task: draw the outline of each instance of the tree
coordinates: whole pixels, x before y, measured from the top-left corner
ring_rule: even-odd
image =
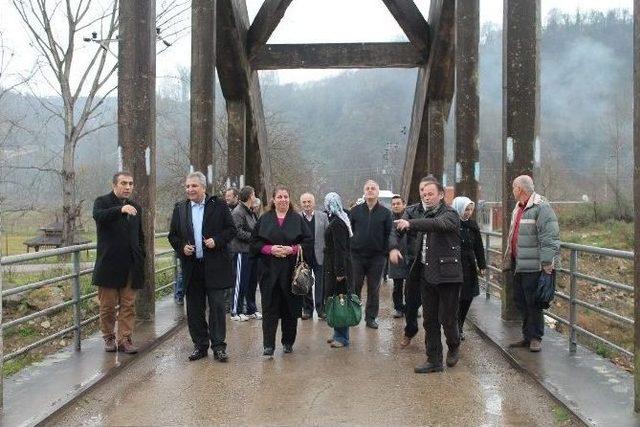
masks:
[[[38,98],[43,107],[64,124],[64,142],[60,168],[55,171],[61,180],[62,194],[62,211],[63,225],[62,240],[64,245],[73,244],[77,221],[81,212],[81,202],[77,202],[76,183],[76,150],[79,143],[88,136],[115,123],[102,118],[101,108],[106,99],[118,89],[114,77],[117,67],[117,57],[110,49],[110,43],[116,40],[118,28],[118,0],[12,0],[13,5],[26,29],[35,50],[42,59],[38,68],[38,72],[43,81],[58,95],[62,105],[55,104],[43,97]],[[163,37],[176,36],[184,31],[183,14],[188,9],[187,0],[165,0],[157,16],[157,23],[161,28],[170,29],[170,34],[163,33]],[[79,36],[87,36],[90,32],[93,37],[84,37],[84,42],[97,42],[95,50],[87,55],[78,54],[81,49],[76,43]]]

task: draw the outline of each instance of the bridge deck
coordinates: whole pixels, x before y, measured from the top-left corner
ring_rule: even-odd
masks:
[[[47,422],[52,425],[102,424],[113,425],[237,424],[244,425],[358,424],[363,425],[555,425],[558,404],[535,382],[512,367],[496,349],[469,328],[459,365],[440,374],[416,375],[412,368],[424,360],[423,340],[417,339],[406,349],[400,349],[403,321],[390,318],[390,286],[384,284],[380,330],[374,331],[360,326],[352,330],[352,345],[347,349],[332,349],[324,342],[330,331],[324,321],[301,321],[294,353],[285,356],[279,347],[273,360],[265,360],[261,355],[261,328],[259,320],[244,323],[228,322],[229,364],[219,364],[211,358],[194,362],[185,361],[192,347],[186,328],[124,369],[121,373],[93,390],[68,409]],[[578,421],[570,419],[562,425],[579,425]]]

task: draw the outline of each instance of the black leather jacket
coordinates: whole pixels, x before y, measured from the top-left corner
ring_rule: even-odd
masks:
[[[429,284],[450,283],[461,283],[463,279],[461,261],[460,218],[455,210],[442,204],[433,217],[425,218],[422,203],[418,203],[407,208],[402,218],[409,221],[410,225],[408,230],[407,253],[408,260],[411,264],[409,275],[409,280],[415,283],[419,283],[422,273]],[[402,233],[394,229],[390,237],[390,249],[399,249]],[[422,241],[425,234],[427,235],[426,254],[426,264],[421,264],[421,257]]]

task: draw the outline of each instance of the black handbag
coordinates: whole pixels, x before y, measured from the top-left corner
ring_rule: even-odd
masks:
[[[312,270],[304,260],[302,246],[299,246],[299,248],[291,286],[291,292],[295,295],[307,295],[313,285],[314,280],[312,274]]]
[[[538,281],[538,286],[536,290],[535,297],[535,305],[540,309],[548,309],[555,295],[555,272],[548,274],[543,271],[540,274]]]

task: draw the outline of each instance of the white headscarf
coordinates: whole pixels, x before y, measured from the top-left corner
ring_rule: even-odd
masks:
[[[324,201],[324,205],[325,211],[333,215],[337,216],[344,222],[348,229],[350,238],[353,236],[350,220],[348,216],[344,210],[340,196],[334,192],[329,192],[325,197]]]
[[[462,221],[467,219],[463,219],[463,216],[465,211],[467,207],[471,204],[475,205],[475,204],[472,200],[467,197],[461,196],[454,198],[453,203],[452,201],[452,206],[457,212]]]

